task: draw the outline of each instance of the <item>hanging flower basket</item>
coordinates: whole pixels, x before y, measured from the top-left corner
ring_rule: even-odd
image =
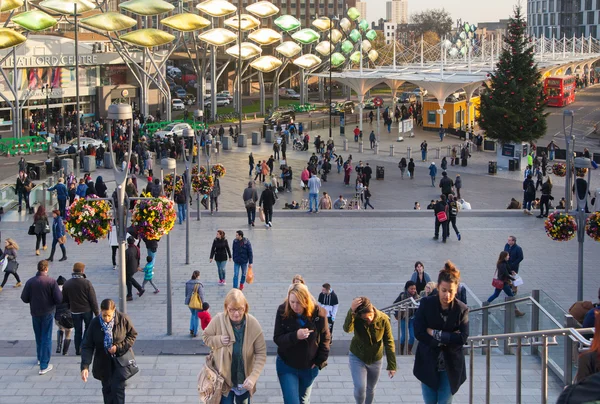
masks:
[[[132,225],[137,228],[139,235],[146,239],[153,240],[157,240],[168,234],[173,227],[175,222],[176,214],[173,201],[165,197],[160,197],[147,200],[138,200],[135,205],[132,216]]]
[[[203,195],[208,195],[212,190],[214,186],[214,177],[211,175],[196,175],[192,177],[192,187],[194,192],[199,193]]]
[[[164,180],[164,186],[165,194],[170,196],[173,191],[173,174],[169,174],[164,177],[163,182]],[[180,193],[183,189],[183,184],[184,186],[183,180],[181,176],[177,176],[177,180],[175,186],[175,193]]]
[[[81,244],[85,241],[96,242],[107,237],[111,230],[112,220],[111,206],[107,201],[95,199],[98,196],[92,195],[86,199],[84,198],[77,199],[68,209],[65,226],[67,231],[77,244]]]
[[[574,217],[566,213],[556,212],[550,214],[545,223],[545,229],[548,237],[556,241],[568,241],[575,237],[577,230],[577,224]]]
[[[225,176],[226,172],[226,170],[224,166],[222,164],[218,163],[214,165],[213,165],[211,169],[212,174],[217,178]]]
[[[554,163],[552,167],[552,173],[555,175],[559,177],[565,177],[566,175],[566,165],[563,163]]]
[[[582,178],[587,174],[588,170],[587,168],[576,168],[575,171],[576,176]]]
[[[203,175],[207,173],[207,171],[206,167],[197,165],[194,165],[192,168],[192,175],[196,175],[200,174]]]
[[[588,236],[589,236],[596,241],[600,242],[600,212],[596,212],[590,215],[586,221],[585,230]]]

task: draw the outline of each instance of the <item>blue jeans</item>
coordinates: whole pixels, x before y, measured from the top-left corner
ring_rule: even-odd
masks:
[[[435,187],[435,182],[436,176],[430,176],[431,178],[432,186]]]
[[[285,364],[283,360],[278,356],[276,360],[276,369],[284,400],[284,404],[310,404],[310,397],[312,389],[312,385],[319,372],[317,367],[306,369],[296,369]]]
[[[377,361],[369,365],[366,364],[353,354],[349,352],[349,365],[354,387],[354,397],[357,404],[371,404],[374,398],[375,388],[379,379],[382,366],[382,360]]]
[[[61,217],[66,217],[66,205],[67,199],[58,199],[59,209]]]
[[[249,176],[253,175],[252,174],[253,169],[254,165],[252,164],[250,164],[249,167]]]
[[[86,332],[93,317],[93,312],[88,312],[82,313],[76,314],[72,314],[73,321],[75,330],[74,341],[76,353],[79,354],[80,350],[81,343],[84,335],[83,328],[84,323]]]
[[[179,224],[182,224],[186,217],[186,208],[187,208],[185,203],[181,204],[177,204],[178,208],[178,216]]]
[[[414,336],[414,318],[410,318],[408,323],[409,339],[408,343],[412,345],[414,342],[415,337]],[[401,319],[401,345],[404,345],[406,336],[405,335],[406,320],[405,319]]]
[[[240,283],[243,285],[245,283],[248,263],[240,264],[234,262],[234,269],[233,286],[234,288],[238,288],[238,280],[240,269],[241,267],[241,273],[242,271]]]
[[[552,160],[550,161],[554,160],[555,155],[555,151],[554,150],[550,150],[549,153],[549,160]]]
[[[250,399],[250,394],[251,393],[247,392],[242,395],[238,396],[232,391],[230,391],[228,396],[222,396],[221,399],[220,404],[250,404],[251,400]]]
[[[514,296],[510,284],[505,283],[502,289],[495,289],[494,293],[489,297],[487,301],[491,302],[497,298],[503,290],[507,296],[512,297]]]
[[[216,261],[216,263],[218,271],[219,280],[225,281],[225,269],[227,261]]]
[[[248,224],[254,223],[256,214],[256,209],[255,207],[253,208],[246,208],[248,220]]]
[[[432,389],[427,385],[422,383],[422,394],[425,404],[451,404],[453,399],[452,393],[451,392],[449,380],[446,371],[438,372],[439,380],[439,384],[437,390]]]
[[[423,161],[427,159],[427,151],[421,151],[422,159]]]
[[[148,249],[147,251],[147,255],[151,257],[152,259],[152,265],[154,266],[155,263],[156,251],[152,251]]]
[[[318,211],[318,194],[316,193],[309,193],[309,211],[313,211],[313,203],[314,201],[314,206],[316,211]]]
[[[199,324],[198,311],[200,310],[192,309],[190,308],[191,315],[190,322],[190,331],[193,331],[194,335],[198,335]]]
[[[35,336],[37,352],[37,358],[40,362],[40,370],[44,370],[48,367],[51,357],[53,324],[54,322],[53,313],[42,316],[32,316],[32,322]]]

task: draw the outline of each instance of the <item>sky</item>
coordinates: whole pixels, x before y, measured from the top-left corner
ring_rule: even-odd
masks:
[[[408,5],[409,20],[411,14],[433,8],[445,8],[451,15],[454,21],[460,18],[465,22],[473,23],[484,22],[492,22],[507,18],[512,13],[513,7],[517,4],[518,0],[493,0],[489,1],[475,0],[409,0]],[[367,17],[368,22],[376,21],[380,18],[385,18],[386,4],[387,0],[364,0],[369,4],[368,8]],[[522,0],[523,9],[526,9],[527,2]]]

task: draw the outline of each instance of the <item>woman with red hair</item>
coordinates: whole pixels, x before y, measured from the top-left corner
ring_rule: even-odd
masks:
[[[575,383],[581,382],[587,377],[592,375],[600,371],[600,312],[596,310],[595,317],[595,331],[590,349],[579,356],[578,363],[578,370],[574,382]]]

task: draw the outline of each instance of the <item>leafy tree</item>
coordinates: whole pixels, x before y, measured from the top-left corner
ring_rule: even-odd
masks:
[[[480,127],[486,131],[489,137],[497,140],[502,144],[514,142],[528,142],[536,140],[545,134],[547,127],[546,118],[549,114],[545,112],[546,101],[542,87],[541,74],[534,60],[533,47],[525,34],[526,30],[526,23],[521,13],[521,9],[518,5],[508,23],[508,32],[504,39],[504,46],[495,70],[489,74],[489,82],[484,84],[485,88],[481,95],[480,114],[478,120]]]
[[[453,21],[449,13],[444,9],[429,9],[418,13],[416,13],[411,16],[412,23],[415,24],[415,33],[419,36],[429,31],[433,32],[440,38],[450,33],[453,26]]]

